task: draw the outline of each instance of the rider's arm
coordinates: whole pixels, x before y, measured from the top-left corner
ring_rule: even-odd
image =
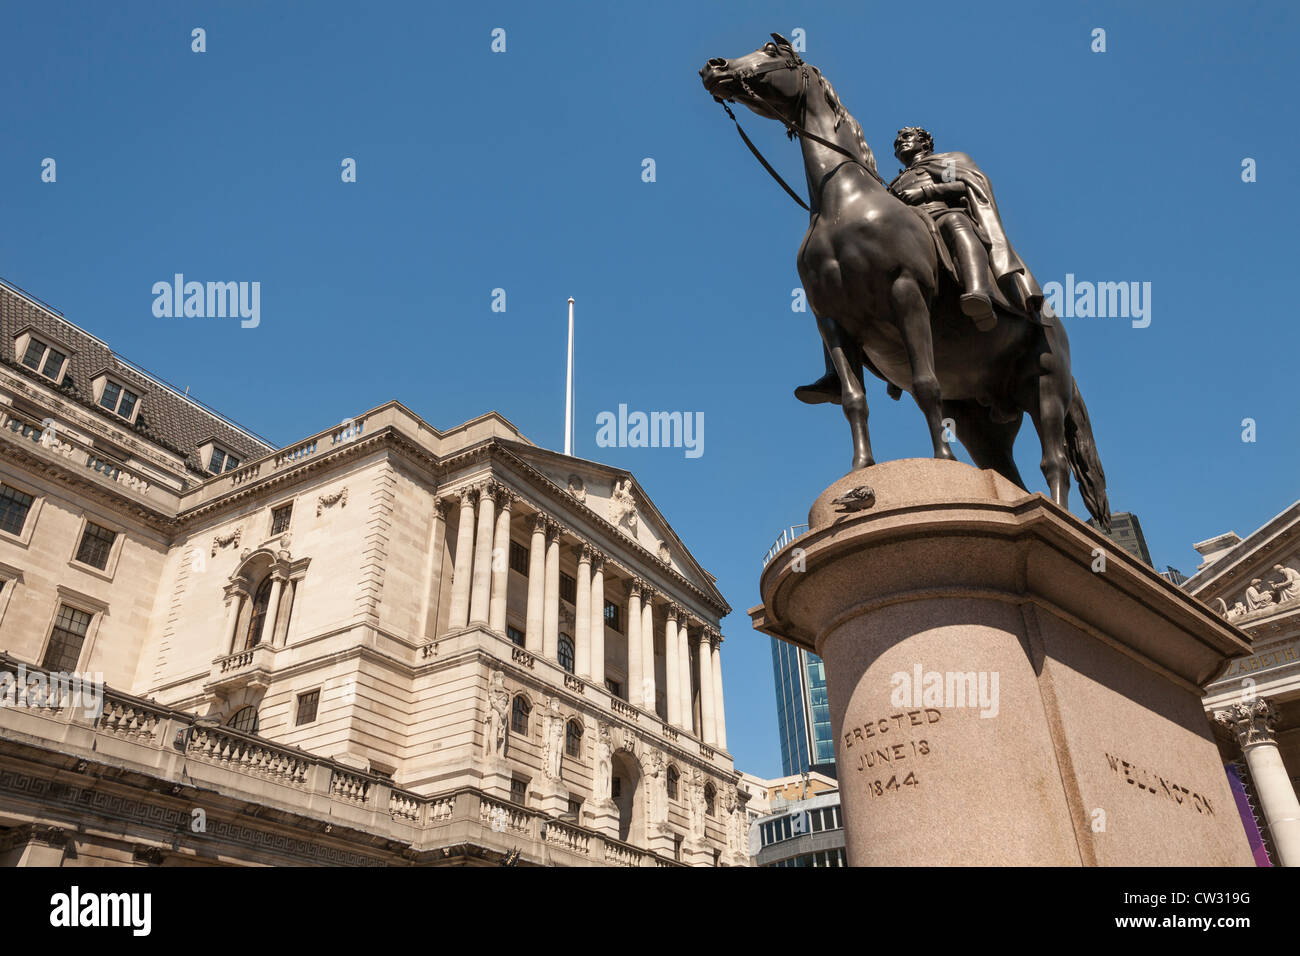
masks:
[[[962,198],[966,195],[966,185],[960,181],[928,183],[920,187],[926,201],[944,200]]]

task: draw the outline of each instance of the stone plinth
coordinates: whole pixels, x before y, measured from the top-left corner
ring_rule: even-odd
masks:
[[[994,473],[960,463],[924,459],[889,462],[843,477],[823,493],[810,511],[809,532],[778,553],[761,576],[762,605],[750,611],[755,628],[813,651],[824,660],[851,865],[1253,865],[1250,851],[1201,702],[1201,688],[1222,671],[1229,659],[1250,651],[1241,633],[1042,495],[1030,495]],[[835,499],[864,485],[874,493],[838,506]]]

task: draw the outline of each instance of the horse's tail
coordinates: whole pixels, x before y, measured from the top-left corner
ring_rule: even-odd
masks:
[[[1096,447],[1088,413],[1076,381],[1073,381],[1071,401],[1065,419],[1065,436],[1066,454],[1088,510],[1106,530],[1110,530],[1110,510],[1106,493],[1106,482],[1103,468]]]

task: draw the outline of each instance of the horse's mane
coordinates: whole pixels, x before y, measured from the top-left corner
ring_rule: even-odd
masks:
[[[860,160],[870,173],[883,184],[883,180],[879,175],[873,153],[866,141],[861,125],[844,107],[830,82],[816,67],[812,67],[822,87],[826,101],[836,115],[836,130],[842,123],[847,126],[856,145]]]

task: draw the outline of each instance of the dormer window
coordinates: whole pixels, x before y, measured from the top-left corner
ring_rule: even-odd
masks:
[[[100,406],[129,421],[132,419],[139,397],[136,393],[110,379],[105,381],[103,391],[99,399]]]
[[[68,356],[63,352],[34,337],[29,337],[22,358],[22,364],[56,383],[62,379],[64,369]]]
[[[218,447],[213,445],[208,464],[208,470],[211,474],[219,475],[224,472],[233,470],[239,467],[241,463],[239,459]]]

